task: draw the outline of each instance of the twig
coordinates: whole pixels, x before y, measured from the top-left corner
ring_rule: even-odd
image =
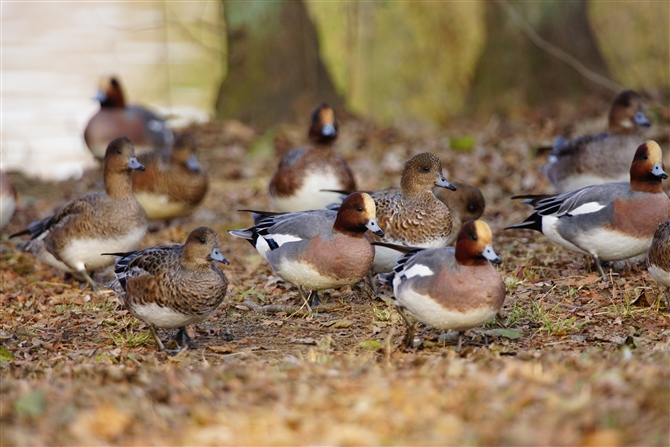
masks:
[[[535,45],[551,54],[572,67],[583,76],[589,80],[616,93],[624,89],[619,84],[603,76],[596,73],[589,69],[574,57],[540,37],[535,31],[506,0],[493,0],[499,5],[519,24],[521,29]]]
[[[250,308],[250,309],[260,313],[270,314],[277,313],[285,313],[293,315],[312,315],[310,311],[303,310],[303,306],[287,305],[277,305],[273,304],[269,305],[261,305],[249,299],[245,299],[241,304]],[[329,311],[336,308],[338,304],[321,304],[318,309],[324,311]]]

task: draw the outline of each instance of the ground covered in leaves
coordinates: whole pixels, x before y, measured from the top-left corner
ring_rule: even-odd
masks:
[[[203,206],[190,218],[146,236],[141,246],[183,241],[190,230],[204,224],[219,231],[223,252],[232,263],[224,268],[231,284],[227,299],[215,316],[194,328],[199,349],[171,356],[158,352],[146,325],[118,306],[111,290],[94,293],[15,249],[17,242],[3,235],[1,250],[0,347],[0,444],[9,445],[85,444],[212,445],[366,444],[571,445],[667,445],[670,441],[670,315],[663,304],[661,288],[649,277],[642,263],[630,262],[604,284],[586,259],[552,244],[538,233],[501,231],[503,227],[526,217],[529,208],[509,200],[513,194],[552,192],[537,169],[547,158],[541,150],[557,133],[570,134],[602,129],[607,102],[594,101],[549,111],[523,113],[511,120],[492,119],[487,123],[456,122],[448,129],[433,129],[411,123],[383,127],[357,118],[343,122],[337,147],[348,159],[363,190],[398,184],[402,163],[413,154],[429,150],[442,157],[447,178],[480,186],[488,203],[484,217],[494,231],[494,247],[504,262],[499,269],[509,292],[499,319],[467,333],[462,352],[455,352],[455,338],[420,326],[416,351],[401,348],[404,326],[396,311],[381,300],[371,300],[359,286],[326,293],[325,304],[311,314],[303,307],[296,288],[279,280],[247,242],[228,236],[226,229],[249,227],[252,219],[238,208],[268,209],[266,186],[276,163],[275,155],[304,142],[304,125],[285,125],[261,135],[236,122],[195,127],[201,146],[200,158],[210,175],[211,187]],[[6,231],[11,232],[46,214],[61,201],[100,187],[101,172],[88,172],[82,180],[51,185],[13,175],[23,204]],[[657,121],[650,135],[667,148],[668,107],[651,105],[650,115]]]

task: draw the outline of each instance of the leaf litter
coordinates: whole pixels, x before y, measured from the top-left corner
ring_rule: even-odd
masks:
[[[250,226],[251,218],[237,209],[269,209],[265,188],[277,161],[244,156],[255,131],[239,123],[213,123],[192,128],[199,138],[201,164],[208,169],[212,185],[204,203],[191,218],[146,236],[141,247],[183,241],[190,230],[204,224],[219,232],[224,253],[232,263],[224,268],[231,284],[227,298],[215,315],[194,328],[198,349],[171,356],[158,352],[146,325],[121,308],[110,291],[82,291],[76,281],[40,264],[4,238],[0,252],[0,444],[5,445],[107,444],[188,445],[290,445],[323,444],[352,445],[466,444],[479,445],[668,445],[670,426],[670,313],[664,308],[663,291],[648,275],[643,264],[629,261],[610,283],[601,282],[589,260],[555,246],[535,232],[505,232],[500,229],[526,217],[529,207],[510,201],[512,194],[552,192],[539,171],[547,156],[535,156],[534,148],[547,144],[566,124],[583,116],[560,117],[547,112],[521,112],[517,122],[493,121],[487,127],[463,120],[442,131],[403,123],[387,127],[353,119],[343,122],[337,148],[348,159],[364,190],[398,184],[401,163],[415,153],[432,150],[442,158],[447,179],[479,185],[488,203],[484,217],[494,231],[494,246],[504,262],[499,270],[509,291],[499,318],[466,333],[463,350],[455,352],[456,337],[418,325],[419,349],[408,351],[401,348],[405,325],[394,309],[381,300],[371,300],[360,285],[325,292],[322,306],[309,313],[296,288],[278,279],[247,242],[229,238],[225,230]],[[11,232],[44,215],[66,198],[99,188],[99,172],[89,172],[80,180],[65,182],[55,188],[22,178],[20,194],[32,203],[20,209],[7,230]],[[651,136],[667,147],[668,122],[660,122]],[[458,150],[450,149],[449,136],[454,136]],[[159,335],[167,340],[171,332],[160,329]],[[381,292],[390,297],[392,291],[385,285]]]

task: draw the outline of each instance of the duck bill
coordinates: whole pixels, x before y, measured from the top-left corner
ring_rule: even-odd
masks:
[[[202,168],[195,155],[193,154],[189,156],[190,157],[186,160],[185,165],[189,171],[197,173],[201,172]]]
[[[501,264],[501,260],[500,259],[493,249],[491,245],[487,245],[484,250],[482,254],[489,261],[494,264]]]
[[[637,125],[645,127],[649,127],[651,124],[649,120],[646,117],[643,112],[639,111],[635,113],[634,120],[634,121]]]
[[[659,163],[655,163],[651,172],[653,175],[662,179],[666,179],[669,177],[668,176],[665,172],[662,165]]]
[[[94,99],[101,103],[105,102],[107,99],[107,95],[105,91],[101,89],[99,89],[93,99]]]
[[[323,125],[322,130],[321,132],[323,136],[329,137],[333,137],[337,135],[337,131],[332,123],[327,123]]]
[[[370,231],[379,236],[382,237],[384,236],[384,232],[380,228],[376,218],[372,218],[374,219],[370,219],[366,226]]]
[[[218,248],[214,248],[210,254],[209,259],[212,261],[216,261],[220,262],[224,264],[229,264],[229,261],[222,254]]]
[[[446,188],[450,190],[454,190],[454,191],[458,188],[447,180],[441,173],[438,179],[435,183],[436,186]]]
[[[128,167],[133,170],[138,170],[143,171],[145,170],[145,166],[140,163],[139,162],[136,157],[131,157],[128,162]]]

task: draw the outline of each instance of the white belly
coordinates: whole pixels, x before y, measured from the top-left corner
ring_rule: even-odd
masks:
[[[206,315],[195,316],[183,314],[167,307],[161,306],[155,303],[138,305],[132,305],[131,308],[133,315],[142,320],[161,328],[177,328],[196,323],[204,319]]]
[[[284,212],[290,212],[324,208],[329,204],[342,202],[342,194],[330,192],[323,192],[322,189],[342,189],[343,186],[340,180],[330,172],[326,172],[318,175],[313,174],[306,177],[301,188],[289,197],[280,197],[272,196],[270,197],[274,207],[278,210]]]
[[[396,299],[400,306],[406,309],[419,321],[431,327],[443,330],[448,330],[461,331],[476,327],[485,323],[496,315],[497,309],[484,306],[463,312],[453,311],[442,306],[431,299],[419,294],[408,288],[401,288],[401,291],[395,290]]]
[[[117,238],[109,239],[75,239],[71,241],[66,246],[59,255],[64,262],[79,271],[86,270],[91,271],[100,268],[108,266],[114,263],[115,256],[102,256],[101,253],[122,252],[127,252],[135,250],[146,232],[146,225]]]
[[[161,195],[144,192],[135,192],[135,196],[146,212],[149,220],[165,220],[183,216],[188,214],[191,210],[190,206],[182,202],[170,201],[169,197],[165,195]]]
[[[660,284],[666,287],[670,287],[670,272],[664,270],[654,265],[649,265],[648,270],[651,276]]]
[[[600,229],[575,237],[575,243],[584,247],[588,247],[589,253],[605,261],[616,261],[630,258],[647,252],[651,245],[652,241],[652,237],[641,239],[624,235],[620,233]]]

